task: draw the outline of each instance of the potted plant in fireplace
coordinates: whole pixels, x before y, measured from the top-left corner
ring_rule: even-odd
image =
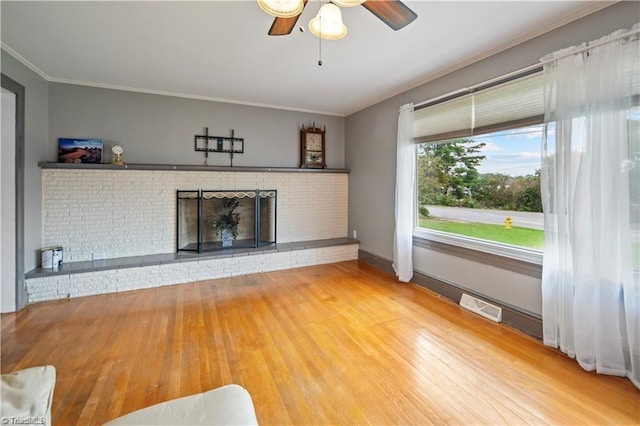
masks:
[[[239,201],[236,199],[224,199],[221,210],[218,215],[211,218],[216,235],[220,234],[221,236],[222,247],[228,247],[232,246],[233,242],[238,236],[238,226],[240,219],[240,215],[234,211],[239,206]]]

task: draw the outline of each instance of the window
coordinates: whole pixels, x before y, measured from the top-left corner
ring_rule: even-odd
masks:
[[[418,107],[415,113],[414,131],[417,153],[416,236],[540,264],[544,239],[541,193],[540,189],[541,145],[544,137],[553,138],[553,128],[544,125],[543,78],[541,71],[537,69],[488,83]]]
[[[542,206],[540,190],[541,147],[544,125],[536,125],[489,133],[476,136],[422,144],[417,146],[417,228],[449,233],[536,250],[542,250],[544,236]]]

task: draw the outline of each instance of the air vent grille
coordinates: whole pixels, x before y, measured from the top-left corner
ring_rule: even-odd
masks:
[[[478,314],[482,316],[495,322],[502,322],[502,308],[489,303],[467,294],[463,293],[460,302],[460,306],[468,310]]]

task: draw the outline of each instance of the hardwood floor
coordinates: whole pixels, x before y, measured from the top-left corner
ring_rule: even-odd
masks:
[[[33,305],[16,314],[2,315],[2,373],[37,365],[52,364],[58,369],[53,408],[53,425],[98,424],[137,409],[231,383],[241,384],[251,393],[260,424],[640,424],[640,392],[627,379],[586,373],[571,359],[510,328],[478,317],[414,285],[399,284],[391,277],[363,263],[354,261],[327,265]]]

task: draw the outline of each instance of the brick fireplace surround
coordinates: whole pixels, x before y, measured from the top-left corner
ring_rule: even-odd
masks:
[[[26,275],[28,303],[152,287],[356,259],[358,254],[358,242],[347,238],[348,171],[343,169],[306,170],[292,169],[225,168],[221,167],[131,165],[127,166],[95,165],[66,165],[55,163],[42,163],[43,246],[60,245],[64,250],[64,264],[58,271],[37,268]],[[176,190],[274,188],[278,190],[277,245],[252,249],[228,249],[200,254],[176,252]]]

